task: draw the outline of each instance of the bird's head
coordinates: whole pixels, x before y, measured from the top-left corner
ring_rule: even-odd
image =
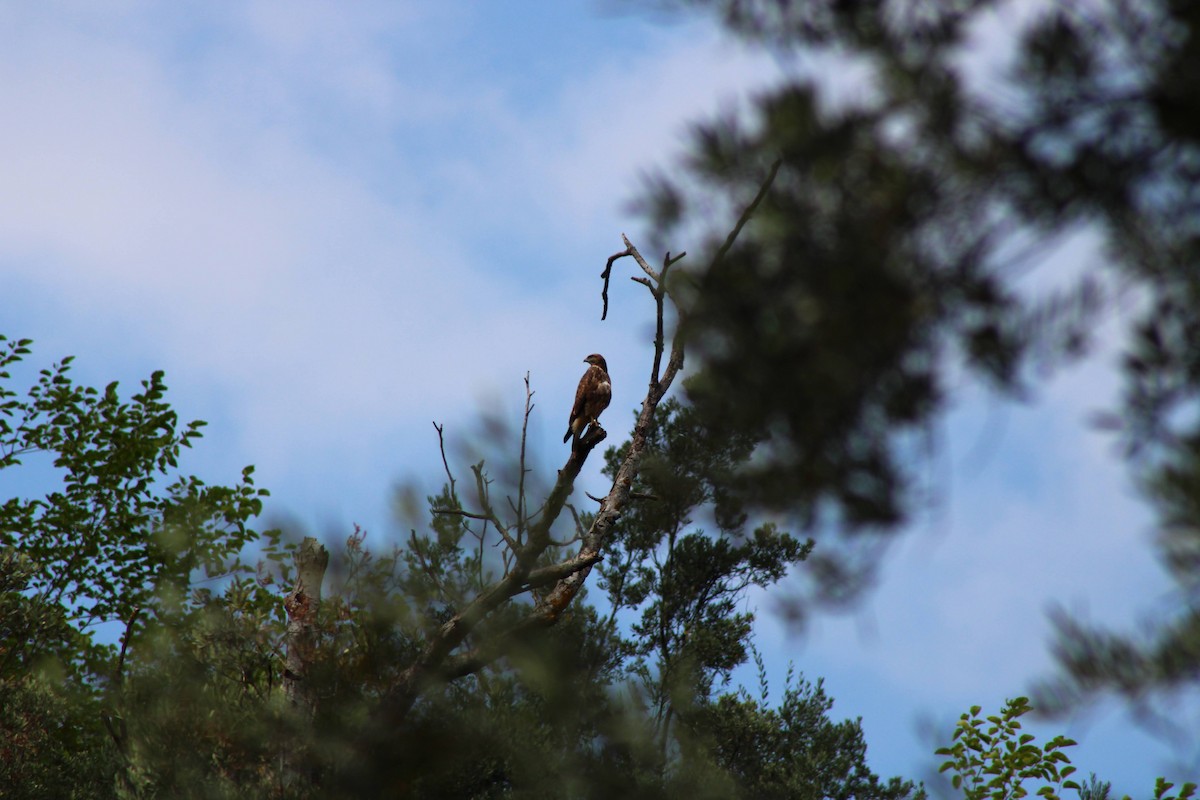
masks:
[[[607,366],[604,357],[599,354],[591,354],[584,359],[585,362],[598,367],[607,372]]]

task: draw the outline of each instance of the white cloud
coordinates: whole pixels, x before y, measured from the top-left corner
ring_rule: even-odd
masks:
[[[169,367],[176,386],[215,387],[246,438],[247,460],[280,461],[362,436],[473,411],[480,397],[519,392],[519,377],[531,368],[547,422],[558,428],[552,398],[569,396],[583,353],[607,350],[624,407],[632,406],[645,380],[650,304],[622,275],[612,289],[611,322],[599,325],[598,276],[605,255],[619,247],[616,211],[638,166],[666,154],[683,118],[710,98],[706,84],[731,88],[752,69],[746,58],[727,60],[711,39],[665,47],[663,56],[640,56],[631,70],[605,67],[569,86],[531,122],[509,111],[503,92],[485,85],[455,86],[453,93],[431,91],[423,74],[396,70],[389,60],[397,43],[375,33],[375,25],[403,40],[416,38],[408,14],[327,14],[322,6],[257,4],[225,15],[207,12],[197,32],[176,19],[166,45],[136,25],[121,30],[104,17],[29,18],[23,38],[0,47],[0,98],[11,122],[0,130],[0,148],[10,154],[0,186],[0,258],[10,278],[40,288],[93,343],[100,320],[122,320],[120,346]],[[359,136],[373,149],[407,125],[431,135],[470,111],[472,126],[495,134],[482,151],[386,156],[387,181],[369,173],[351,151]],[[579,293],[551,298],[523,279],[543,238],[549,257],[569,256],[560,279]],[[351,116],[355,134],[329,145],[322,109]],[[481,253],[478,238],[517,220],[522,226]],[[446,174],[470,179],[428,184]]]

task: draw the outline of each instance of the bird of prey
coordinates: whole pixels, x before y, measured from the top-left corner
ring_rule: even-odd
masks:
[[[598,417],[609,405],[611,398],[611,386],[605,359],[600,354],[591,354],[583,360],[590,365],[580,380],[570,415],[568,429],[563,439],[564,444],[574,435],[576,441],[590,423],[598,424]]]

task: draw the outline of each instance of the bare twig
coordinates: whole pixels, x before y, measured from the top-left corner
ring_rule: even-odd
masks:
[[[584,532],[579,514],[577,510],[573,504],[567,504],[566,507],[570,512],[574,521],[577,535],[572,541],[576,541],[582,538]]]
[[[659,274],[654,272],[634,246],[623,236],[629,253],[635,260],[652,277],[631,276],[631,280],[647,287],[650,291],[656,303],[656,331],[654,345],[654,356],[651,373],[651,383],[652,391],[660,382],[661,359],[664,347],[664,298],[666,294],[666,288]],[[664,274],[671,265],[683,257],[683,253],[672,261],[668,253],[664,266]]]
[[[626,250],[614,254],[607,259],[606,265],[604,271],[600,274],[603,280],[602,297],[603,304],[602,315],[602,321],[606,319],[608,304],[608,289],[613,263],[618,259],[630,255],[630,251],[627,246]]]
[[[711,266],[716,266],[725,256],[735,242],[738,236],[768,192],[782,164],[782,159],[777,159],[771,166],[767,175],[751,203],[746,207],[741,215],[712,260]]]
[[[526,462],[527,429],[531,413],[534,407],[532,400],[534,393],[530,387],[530,376],[527,371],[524,379],[526,394],[526,399],[522,427],[519,463],[518,495],[516,506],[516,538],[519,543],[523,540],[527,520],[526,513],[525,478],[527,473]]]
[[[142,605],[137,605],[133,610],[125,627],[124,635],[122,635],[120,651],[115,673],[115,682],[118,687],[123,686],[123,672],[129,643],[132,636],[133,628],[142,610]]]
[[[485,521],[485,527],[481,535],[486,535],[486,525],[489,523],[495,526],[507,545],[515,551],[518,546],[509,533],[507,527],[499,519],[492,507],[488,488],[489,482],[485,477],[483,469],[483,461],[471,466],[471,469],[476,478],[476,486],[479,501],[484,510],[483,515],[476,517]]]
[[[438,434],[439,442],[439,448],[445,471],[448,479],[451,499],[457,503],[456,486],[456,482],[449,466],[445,450],[444,431],[444,426],[439,424],[435,421],[433,425]]]
[[[622,240],[626,245],[628,253],[643,270],[650,279],[661,286],[662,278],[660,274],[655,271],[632,244],[626,235],[622,233]]]
[[[446,509],[434,508],[430,513],[441,515],[446,515],[459,516],[488,522],[492,522],[492,517],[486,514],[471,512],[461,509]]]
[[[649,500],[656,501],[660,499],[657,495],[643,492],[631,491],[629,495],[629,500]],[[597,497],[589,493],[585,492],[586,496],[592,500],[599,503],[603,503],[606,498]]]

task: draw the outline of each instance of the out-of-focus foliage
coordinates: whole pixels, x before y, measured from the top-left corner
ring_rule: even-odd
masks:
[[[0,550],[0,784],[7,793],[26,798],[86,798],[104,796],[111,787],[116,765],[114,755],[104,744],[106,737],[96,705],[87,687],[71,680],[62,664],[71,658],[71,642],[78,642],[60,607],[46,604],[27,590],[38,569],[29,559],[9,549]]]
[[[1109,319],[1123,338],[1124,393],[1101,422],[1120,436],[1137,480],[1161,515],[1160,553],[1179,586],[1174,612],[1135,636],[1115,634],[1064,617],[1058,646],[1064,675],[1040,693],[1039,708],[1065,708],[1108,689],[1143,703],[1157,691],[1196,685],[1200,674],[1200,557],[1200,144],[1200,15],[1195,4],[1173,0],[1043,0],[1036,2],[913,0],[660,0],[651,6],[711,15],[742,40],[770,51],[788,69],[737,110],[696,126],[686,161],[651,180],[642,203],[656,233],[708,231],[707,248],[690,247],[689,267],[677,269],[674,287],[696,374],[688,394],[707,427],[754,441],[757,455],[728,482],[731,490],[760,505],[792,511],[815,531],[886,531],[905,521],[921,496],[921,433],[971,377],[1018,397],[1031,397],[1045,371],[1089,352],[1097,326]],[[1056,268],[1057,246],[1083,231],[1104,244],[1103,256],[1073,272]],[[766,185],[759,207],[732,247],[725,247],[725,225]],[[837,551],[822,538],[817,553]]]

